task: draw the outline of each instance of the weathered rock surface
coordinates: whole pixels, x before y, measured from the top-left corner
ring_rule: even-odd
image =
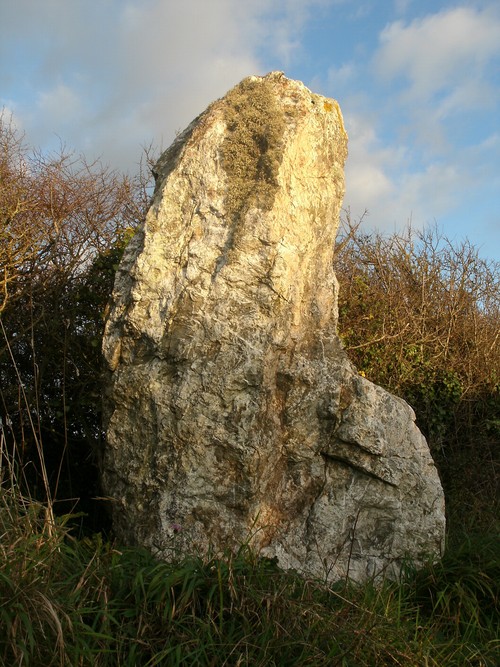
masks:
[[[337,290],[332,253],[344,188],[343,168],[347,151],[347,138],[337,102],[311,93],[303,84],[274,73],[246,79],[199,116],[161,157],[157,166],[157,189],[144,226],[131,241],[118,272],[103,347],[110,371],[107,399],[107,443],[103,466],[103,487],[113,499],[114,527],[121,540],[146,545],[164,558],[187,552],[222,551],[248,541],[268,557],[276,556],[283,567],[334,580],[348,575],[358,581],[381,571],[396,572],[401,559],[440,554],[445,525],[443,491],[426,443],[416,426],[410,406],[359,376],[341,347],[337,334]]]

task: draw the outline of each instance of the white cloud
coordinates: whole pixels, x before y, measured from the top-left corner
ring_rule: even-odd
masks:
[[[22,82],[24,100],[18,102],[17,112],[23,119],[31,142],[43,146],[60,133],[68,144],[122,168],[133,167],[140,156],[141,145],[152,140],[168,145],[177,130],[182,129],[213,100],[223,94],[243,77],[270,69],[262,60],[276,64],[272,69],[280,69],[299,52],[301,32],[311,12],[340,0],[209,0],[109,0],[105,2],[54,0],[18,0],[14,3],[0,3],[0,82],[12,87],[13,70]]]
[[[82,102],[77,93],[68,86],[61,83],[50,90],[42,91],[39,95],[37,106],[37,111],[50,117],[53,123],[62,128],[68,120],[73,120],[80,115],[82,108]]]
[[[358,192],[369,202],[381,197],[385,197],[391,194],[393,187],[387,173],[387,169],[396,158],[393,154],[381,145],[373,126],[368,118],[352,114],[346,122],[349,138],[349,156],[346,171],[351,196]]]
[[[394,0],[394,8],[397,14],[403,14],[407,11],[413,0]]]
[[[357,20],[361,20],[366,18],[372,13],[373,9],[373,4],[370,2],[361,3],[357,6],[352,14],[352,19]]]
[[[415,173],[406,173],[401,182],[397,200],[397,205],[412,211],[418,201],[417,215],[419,224],[425,223],[434,217],[438,217],[454,208],[457,202],[457,192],[464,188],[466,177],[460,173],[456,166],[449,164],[432,163],[428,165],[423,171]],[[429,204],[433,207],[431,212]]]
[[[425,101],[440,91],[459,85],[471,78],[484,78],[484,67],[500,56],[500,18],[493,9],[476,10],[468,7],[458,7],[413,20],[408,26],[399,20],[387,26],[380,35],[380,47],[375,59],[376,71],[381,78],[388,81],[398,78],[406,79],[409,85],[408,96],[410,100]]]
[[[497,88],[492,84],[478,78],[466,79],[454,88],[445,96],[434,105],[436,117],[442,120],[454,115],[469,111],[479,110],[488,110],[493,108],[499,97]]]
[[[372,120],[366,115],[352,112],[345,119],[349,140],[349,154],[345,170],[346,186],[346,194],[344,200],[344,205],[350,208],[354,217],[359,217],[366,210],[377,215],[378,203],[394,199],[395,185],[392,181],[389,173],[391,164],[396,160],[396,156],[383,147],[377,135]]]
[[[481,150],[498,150],[500,147],[500,133],[494,132],[484,139],[481,143],[477,148]]]
[[[391,232],[405,225],[410,218],[414,227],[421,227],[458,206],[459,198],[457,194],[467,190],[471,176],[449,161],[431,162],[419,169],[412,162],[409,150],[404,144],[384,144],[375,129],[377,119],[366,114],[350,113],[347,118],[347,128],[349,136],[349,156],[346,167],[346,193],[343,205],[350,208],[353,217],[358,218],[367,210],[366,225]]]
[[[391,232],[402,227],[411,219],[413,227],[420,228],[443,215],[452,212],[458,205],[457,194],[464,186],[464,175],[459,173],[454,166],[447,164],[434,164],[419,172],[402,172],[399,176],[389,170],[385,171],[383,163],[372,160],[366,163],[353,163],[346,172],[347,186],[345,202],[355,218],[368,211],[366,222],[370,227]]]
[[[330,69],[329,88],[335,91],[335,84],[349,88],[349,77],[353,78],[353,86],[364,91],[346,95],[342,105],[350,138],[346,180],[347,185],[345,203],[356,218],[368,208],[367,224],[392,231],[410,219],[415,226],[422,226],[433,220],[458,215],[483,182],[491,181],[491,171],[498,162],[498,135],[492,125],[482,125],[482,111],[494,112],[500,101],[497,61],[500,57],[500,14],[493,6],[482,10],[466,7],[453,8],[406,23],[398,21],[387,26],[381,32],[379,46],[373,57],[373,72],[379,77],[373,81],[364,79],[359,65],[355,63]],[[395,4],[400,11],[406,10],[404,2]],[[386,82],[387,88],[376,84]]]
[[[352,61],[348,61],[337,67],[333,66],[328,69],[327,78],[327,83],[328,87],[334,90],[337,88],[346,88],[354,81],[358,74],[358,65]]]

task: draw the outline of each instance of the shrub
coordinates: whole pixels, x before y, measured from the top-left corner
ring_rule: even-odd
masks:
[[[346,214],[337,245],[335,268],[340,283],[339,306],[339,332],[349,355],[360,371],[373,381],[406,399],[416,411],[417,422],[427,438],[447,491],[452,515],[453,501],[458,500],[457,523],[463,523],[464,510],[470,515],[470,504],[479,500],[481,520],[494,521],[498,511],[500,396],[500,264],[483,259],[469,241],[454,244],[433,227],[420,232],[409,227],[403,232],[389,236],[361,233],[359,224],[354,224]],[[472,522],[479,520],[478,512],[473,512]]]
[[[102,439],[99,379],[101,371],[101,341],[104,321],[103,314],[112,289],[114,273],[128,235],[144,216],[148,200],[148,183],[142,174],[135,180],[120,175],[97,163],[90,164],[82,157],[76,157],[62,148],[58,154],[45,155],[29,149],[11,124],[0,114],[0,412],[5,448],[18,467],[17,479],[26,491],[44,501],[57,497],[71,500],[55,508],[67,513],[77,498],[89,498],[97,494],[97,474],[94,457]]]

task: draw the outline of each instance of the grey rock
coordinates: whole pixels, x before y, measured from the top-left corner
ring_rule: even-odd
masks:
[[[360,377],[342,349],[337,333],[337,283],[333,268],[333,250],[343,192],[347,139],[339,106],[278,72],[246,79],[192,122],[158,161],[156,191],[144,225],[130,242],[118,271],[103,344],[109,371],[106,399],[107,441],[102,470],[104,489],[112,499],[114,527],[120,540],[146,546],[166,560],[188,553],[217,553],[249,543],[264,556],[277,557],[281,566],[333,581],[348,576],[359,581],[384,573],[396,576],[403,560],[440,556],[445,528],[443,491],[426,442],[416,426],[414,413],[406,403]]]

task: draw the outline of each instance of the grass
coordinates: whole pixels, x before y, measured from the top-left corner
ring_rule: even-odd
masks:
[[[244,546],[238,554],[207,558],[192,557],[172,565],[156,561],[147,551],[137,548],[121,549],[99,537],[78,539],[71,535],[69,516],[53,520],[43,504],[25,499],[11,486],[0,492],[0,664],[7,666],[123,666],[132,667],[162,665],[237,666],[300,665],[358,667],[380,665],[493,667],[499,664],[500,650],[500,536],[475,536],[449,548],[442,561],[417,572],[408,567],[400,582],[359,586],[343,582],[331,587],[280,571],[273,561],[260,558]]]

